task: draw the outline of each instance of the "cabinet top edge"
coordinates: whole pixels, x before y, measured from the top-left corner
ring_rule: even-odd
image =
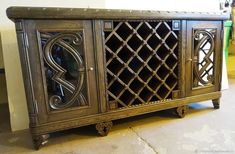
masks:
[[[13,7],[9,7],[6,11],[8,18],[12,19],[13,21],[17,19],[162,19],[160,20],[169,19],[176,19],[181,20],[179,19],[194,20],[225,20],[229,19],[230,15],[228,13],[218,12],[191,12],[169,11],[165,11],[143,10],[128,10],[108,9],[104,9],[72,8],[68,8],[46,7],[19,7],[15,6]]]

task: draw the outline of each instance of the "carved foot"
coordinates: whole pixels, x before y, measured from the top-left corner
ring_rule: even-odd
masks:
[[[214,108],[215,109],[219,109],[220,107],[220,99],[216,99],[212,100],[212,101]]]
[[[107,134],[108,134],[110,130],[113,125],[112,121],[108,121],[108,122],[97,123],[96,125],[96,129],[101,136],[107,136]]]
[[[188,111],[189,107],[186,105],[182,106],[180,106],[176,108],[176,114],[181,118],[185,117],[185,115]]]
[[[48,142],[49,134],[44,134],[46,135],[38,135],[31,137],[33,138],[34,148],[37,150],[41,149],[39,148],[41,147],[47,143]]]

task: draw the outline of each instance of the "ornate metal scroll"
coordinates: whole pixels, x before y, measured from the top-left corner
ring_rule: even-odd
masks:
[[[85,68],[83,59],[78,50],[79,46],[82,46],[83,40],[82,33],[41,33],[42,44],[43,48],[43,54],[44,60],[48,66],[47,66],[51,82],[52,80],[56,85],[54,89],[59,89],[59,94],[49,95],[49,104],[52,109],[63,109],[71,106],[77,101],[81,107],[87,104],[86,99],[82,92],[84,81]],[[68,54],[74,61],[74,66],[77,70],[75,75],[69,74],[70,78],[74,78],[74,82],[69,81],[64,75],[69,72],[67,68],[63,68],[63,64],[65,60],[57,55],[63,55]],[[72,95],[68,98],[64,99],[63,98],[65,91],[66,91]],[[71,62],[67,62],[67,66],[68,64]]]
[[[214,80],[214,55],[215,45],[214,36],[215,30],[213,29],[209,29],[201,30],[203,29],[198,29],[194,31],[194,50],[193,65],[194,81],[193,86],[195,87],[204,85],[213,84]]]

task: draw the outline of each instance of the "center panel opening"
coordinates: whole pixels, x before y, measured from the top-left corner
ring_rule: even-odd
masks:
[[[107,30],[103,30],[105,43],[106,67],[107,85],[107,96],[108,102],[116,103],[116,108],[119,109],[156,102],[171,99],[172,97],[172,91],[178,90],[178,71],[179,41],[179,30],[172,30],[172,21],[144,20],[124,20],[116,20],[111,22],[112,24],[112,29]]]

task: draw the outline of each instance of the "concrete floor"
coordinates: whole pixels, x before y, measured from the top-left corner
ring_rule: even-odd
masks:
[[[230,56],[228,72],[229,76],[229,90],[224,90],[221,100],[221,109],[217,110],[213,109],[211,101],[197,103],[190,105],[190,109],[185,118],[179,119],[168,111],[163,111],[125,119],[115,121],[111,132],[105,137],[101,137],[97,136],[95,128],[91,126],[79,128],[52,134],[48,144],[38,151],[34,150],[29,132],[28,130],[12,133],[6,130],[10,128],[6,126],[0,129],[0,154],[32,153],[35,154],[153,154],[157,153],[164,154],[191,154],[195,153],[200,154],[214,153],[219,154],[235,153],[235,125],[234,121],[235,113],[235,105],[234,101],[235,97],[235,56]]]

